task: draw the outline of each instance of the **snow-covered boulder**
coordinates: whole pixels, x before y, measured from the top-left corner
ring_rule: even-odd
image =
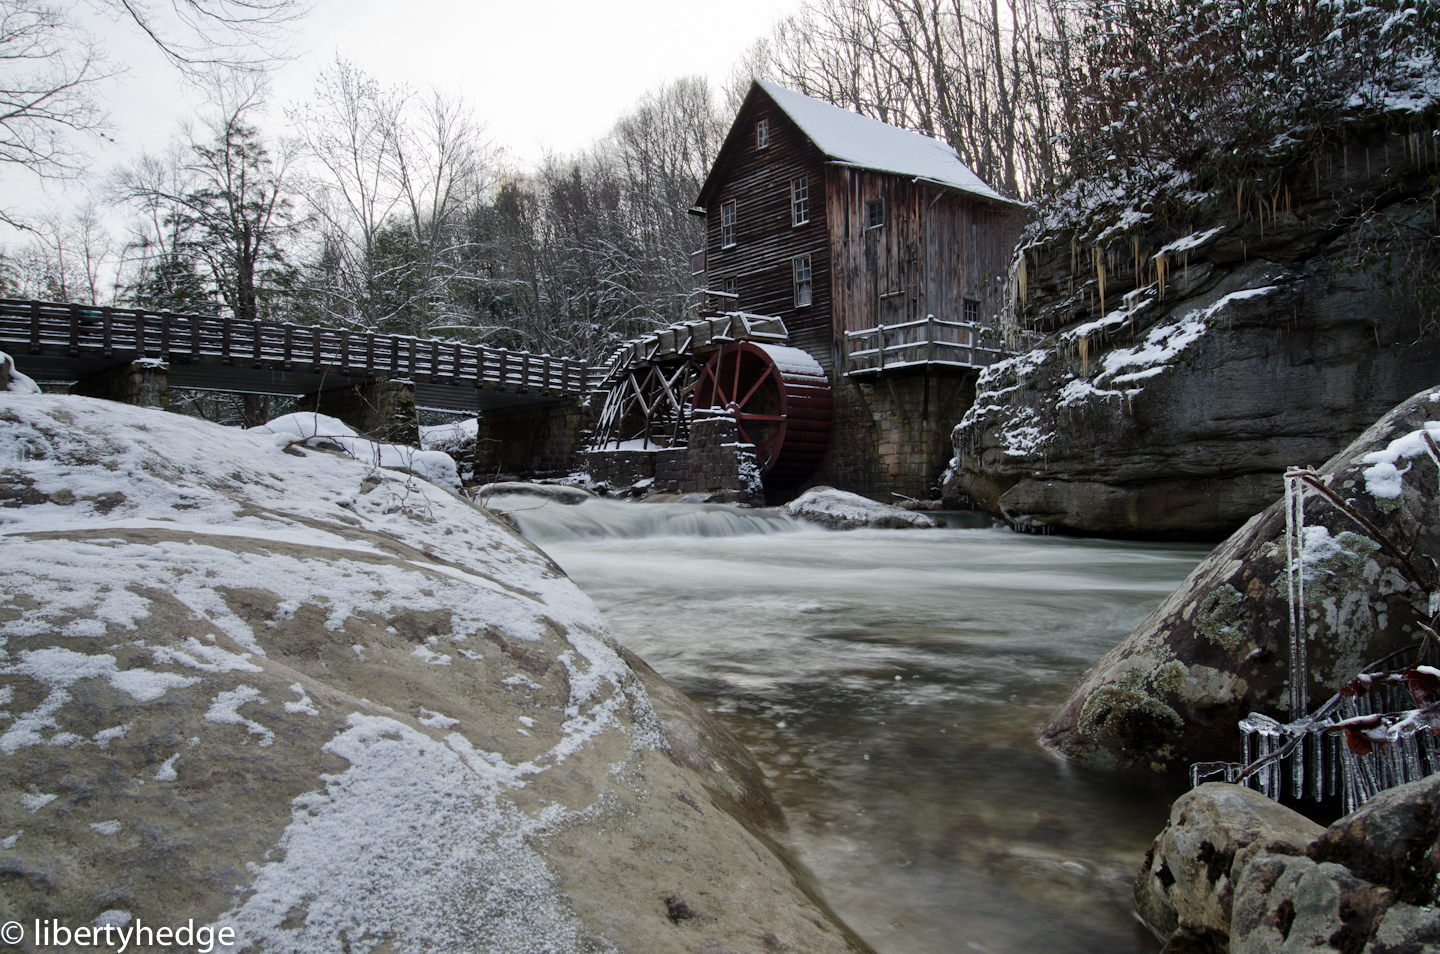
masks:
[[[1292,633],[1286,507],[1283,498],[1255,517],[1212,552],[1171,596],[1086,674],[1042,732],[1042,741],[1067,756],[1095,764],[1183,773],[1192,762],[1241,758],[1238,721],[1254,711],[1288,723],[1304,714],[1291,712]],[[1302,529],[1295,538],[1300,557],[1295,573],[1303,576],[1297,624],[1305,635],[1307,713],[1324,702],[1369,664],[1420,640],[1433,596],[1404,575],[1397,553],[1414,544],[1413,566],[1427,567],[1440,556],[1440,516],[1437,512],[1437,466],[1421,437],[1426,432],[1440,440],[1440,388],[1431,388],[1399,405],[1318,470],[1327,485],[1388,539],[1394,551],[1313,489],[1306,494]]]
[[[33,380],[16,369],[12,356],[0,350],[0,392],[6,391],[23,394],[40,392],[40,388]]]
[[[473,491],[473,499],[484,504],[493,494],[531,496],[568,505],[577,505],[596,498],[596,495],[581,487],[571,485],[551,484],[543,484],[521,481],[503,481],[484,484]]]
[[[725,731],[618,646],[595,606],[547,558],[458,494],[377,460],[326,421],[247,433],[165,413],[76,397],[4,394],[0,396],[0,842],[6,915],[29,927],[39,918],[69,927],[207,925],[260,952],[393,951],[516,952],[860,949],[815,902],[758,830],[777,818],[754,763]],[[316,447],[315,423],[342,452]]]
[[[478,437],[479,418],[464,418],[437,425],[422,426],[418,427],[421,447],[426,450],[434,450],[443,451],[457,457],[473,452],[473,446]]]
[[[845,530],[861,528],[932,528],[942,526],[942,522],[932,517],[875,501],[860,495],[825,486],[817,486],[806,491],[783,508],[789,515],[816,523],[831,529]]]
[[[275,444],[282,448],[300,445],[318,448],[330,448],[347,454],[366,466],[407,472],[458,491],[461,484],[455,460],[445,452],[370,440],[338,419],[311,411],[304,411],[285,415],[248,430],[252,433],[271,435]]]

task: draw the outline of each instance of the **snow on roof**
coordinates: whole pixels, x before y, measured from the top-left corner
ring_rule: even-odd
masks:
[[[842,164],[917,178],[995,201],[1018,205],[1024,204],[1000,195],[962,162],[952,147],[942,141],[893,126],[801,94],[766,80],[755,81],[815,145],[829,158]]]

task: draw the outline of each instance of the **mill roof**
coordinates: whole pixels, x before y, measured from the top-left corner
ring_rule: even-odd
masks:
[[[818,100],[766,80],[753,81],[824,155],[834,163],[922,180],[992,201],[1015,205],[1023,204],[999,194],[967,166],[952,147],[945,142],[882,122]],[[718,160],[699,195],[702,202],[710,191],[719,164]]]

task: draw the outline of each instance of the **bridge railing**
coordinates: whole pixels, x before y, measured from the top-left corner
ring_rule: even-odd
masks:
[[[973,368],[986,367],[1002,357],[1002,349],[980,346],[981,327],[975,323],[942,321],[932,318],[847,332],[844,336],[844,371],[845,375],[872,374],[902,367],[932,365]]]
[[[143,310],[7,299],[0,299],[0,343],[7,349],[56,356],[97,355],[103,357],[215,363],[245,363],[255,367],[337,372],[348,375],[374,375],[442,383],[467,383],[513,389],[579,393],[593,390],[604,370],[570,359],[440,340],[321,327]]]

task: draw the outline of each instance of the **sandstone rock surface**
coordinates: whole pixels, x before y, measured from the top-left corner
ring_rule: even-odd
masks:
[[[1283,502],[1277,502],[1247,523],[1205,559],[1170,597],[1083,677],[1042,733],[1042,740],[1061,754],[1095,764],[1182,772],[1194,761],[1237,759],[1240,753],[1237,721],[1255,711],[1285,722],[1300,715],[1290,712],[1290,610]],[[1306,501],[1303,564],[1308,697],[1317,706],[1355,676],[1364,665],[1420,640],[1418,624],[1428,618],[1428,596],[1399,573],[1397,558],[1313,490]],[[1436,506],[1437,470],[1419,435],[1425,430],[1440,438],[1440,387],[1419,393],[1384,416],[1349,447],[1318,469],[1326,484],[1402,547],[1415,540],[1417,566],[1440,556],[1440,520]]]
[[[618,646],[599,612],[546,557],[458,495],[421,479],[278,436],[238,432],[165,413],[72,397],[0,394],[0,914],[29,925],[38,917],[67,925],[206,923],[234,928],[251,950],[307,952],[864,951],[864,946],[817,901],[765,832],[779,820],[754,763],[730,735]]]
[[[1394,276],[1411,270],[1404,245],[1385,243],[1428,212],[1428,160],[1404,152],[1401,142],[1383,140],[1350,145],[1348,158],[1321,156],[1286,185],[1285,204],[1270,215],[1237,217],[1234,194],[1214,196],[1184,228],[1136,211],[1137,225],[1090,236],[1090,221],[1051,229],[1023,249],[1027,293],[1015,321],[1041,341],[981,373],[975,404],[954,431],[955,458],[947,485],[1020,528],[1148,538],[1221,539],[1279,497],[1285,467],[1319,464],[1338,452],[1388,409],[1435,380],[1440,340]]]
[[[837,530],[868,528],[902,529],[909,528],[933,528],[943,526],[942,522],[933,517],[875,501],[863,496],[826,486],[818,486],[807,490],[782,508],[787,514]]]
[[[1138,910],[1155,932],[1168,940],[1165,952],[1202,951],[1254,954],[1341,952],[1348,954],[1426,954],[1440,947],[1440,778],[1440,774],[1383,792],[1326,829],[1248,789],[1222,783],[1206,783],[1175,802],[1168,826],[1156,840],[1135,885]]]
[[[1248,788],[1220,783],[1208,783],[1183,795],[1173,804],[1167,826],[1155,841],[1135,885],[1137,910],[1154,931],[1168,937],[1183,929],[1190,937],[1222,940],[1229,934],[1236,883],[1250,861],[1260,854],[1303,856],[1308,845],[1325,832],[1321,826]]]

